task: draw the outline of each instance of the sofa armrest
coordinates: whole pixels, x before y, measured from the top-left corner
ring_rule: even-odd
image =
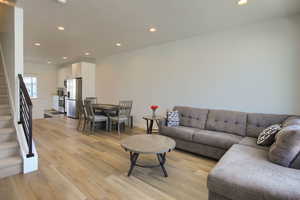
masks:
[[[166,126],[166,123],[167,119],[165,117],[159,120],[159,126]]]
[[[159,125],[158,129],[159,127],[159,133],[161,133],[162,127],[166,127],[166,121],[167,121],[165,117],[159,120],[159,122],[158,127]]]

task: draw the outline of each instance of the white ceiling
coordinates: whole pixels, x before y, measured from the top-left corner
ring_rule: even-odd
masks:
[[[19,5],[24,8],[24,51],[26,60],[33,60],[43,62],[50,60],[56,63],[63,63],[62,56],[66,56],[70,59],[81,56],[86,52],[90,52],[93,57],[100,58],[121,52],[141,48],[147,46],[185,38],[204,33],[210,32],[244,24],[252,23],[262,20],[266,20],[271,18],[295,14],[300,11],[300,0],[249,0],[248,4],[244,6],[237,6],[237,0],[68,0],[68,3],[64,5],[59,4],[54,0],[20,0]],[[147,29],[153,26],[159,30],[155,33],[150,33]],[[66,31],[58,31],[56,26],[64,26]],[[115,47],[115,42],[120,42],[124,45],[119,48]],[[32,44],[36,42],[40,42],[41,46],[37,47]]]

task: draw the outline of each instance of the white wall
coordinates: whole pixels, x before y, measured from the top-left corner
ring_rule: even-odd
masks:
[[[133,112],[138,126],[143,126],[142,116],[146,113],[150,113],[149,108],[150,104],[156,104],[162,107],[158,110],[164,113],[167,108],[171,108],[175,105],[183,105],[207,108],[239,110],[249,112],[300,114],[300,77],[300,16],[285,18],[239,27],[221,32],[203,35],[198,37],[173,42],[112,56],[99,62],[97,66],[96,79],[97,96],[106,103],[117,103],[119,99],[130,99],[134,100]]]
[[[14,43],[15,39],[14,32],[14,8],[3,4],[0,4],[0,12],[3,13],[3,19],[1,22],[1,29],[0,42],[1,44],[5,67],[7,74],[10,77],[9,82],[12,98],[14,98],[14,92],[15,82],[14,73],[15,67],[14,69],[15,63],[14,64],[15,60],[14,61],[15,56],[14,54],[15,48]]]
[[[15,124],[18,120],[19,106],[19,97],[18,78],[18,74],[23,74],[23,13],[23,9],[16,7],[11,7],[0,3],[1,22],[0,20],[0,43],[2,54],[4,69],[7,79],[11,104],[14,116],[13,115]]]
[[[95,77],[95,71],[96,65],[93,63],[82,62],[81,64],[81,68],[82,86],[82,97],[83,101],[86,97],[95,97],[95,84],[96,86]]]
[[[24,71],[24,76],[29,75],[27,76],[32,76],[37,77],[37,86],[38,84],[37,92],[38,98],[34,99],[32,99],[33,105],[33,117],[34,119],[43,118],[44,112],[44,110],[51,109],[52,107],[52,96],[56,93],[57,79],[57,67],[53,65],[41,64],[29,62],[25,62]]]

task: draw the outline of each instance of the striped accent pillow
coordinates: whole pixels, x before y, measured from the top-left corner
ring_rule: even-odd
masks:
[[[263,146],[269,146],[273,144],[275,140],[275,135],[282,129],[280,125],[279,124],[275,124],[268,127],[260,133],[257,142],[257,144]]]

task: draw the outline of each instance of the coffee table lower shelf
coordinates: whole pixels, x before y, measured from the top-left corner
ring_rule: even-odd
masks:
[[[138,153],[130,152],[130,161],[131,163],[130,168],[128,174],[129,177],[131,175],[134,168],[137,167],[148,168],[152,168],[161,167],[161,168],[163,172],[165,177],[168,177],[168,174],[164,166],[164,165],[166,161],[166,153],[158,153],[156,154],[159,164],[157,165],[146,165],[138,164],[137,161],[140,154]]]

